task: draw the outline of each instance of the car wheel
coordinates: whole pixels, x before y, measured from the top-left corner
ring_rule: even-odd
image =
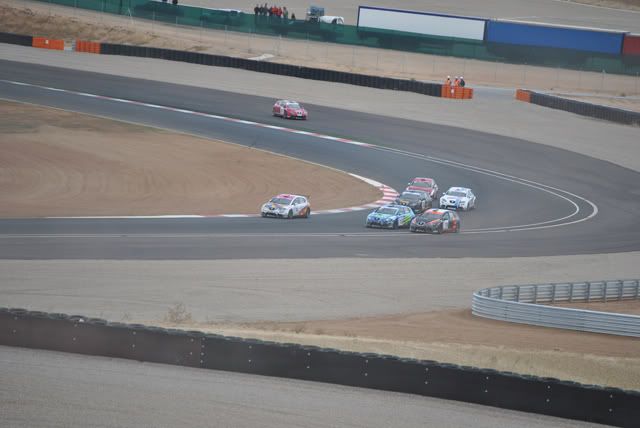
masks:
[[[443,229],[442,224],[440,224],[437,230],[438,235],[439,234],[442,234],[443,233]]]
[[[398,227],[398,220],[395,220],[392,226],[392,229],[397,229]]]
[[[263,218],[267,216],[266,215],[265,213],[261,213],[261,215]]]
[[[292,219],[293,217],[293,211],[291,210],[289,210],[287,217],[288,219]]]
[[[304,218],[309,218],[310,214],[310,210],[311,211],[309,207],[307,207],[304,215]]]

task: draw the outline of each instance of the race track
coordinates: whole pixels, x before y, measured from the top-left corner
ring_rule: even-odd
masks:
[[[473,188],[478,198],[478,210],[462,214],[463,232],[458,235],[430,236],[409,234],[406,230],[392,231],[369,230],[363,227],[366,211],[314,216],[308,220],[282,221],[257,218],[151,219],[9,219],[0,221],[0,259],[175,259],[370,257],[496,257],[601,253],[640,250],[640,230],[634,225],[640,210],[640,174],[603,161],[543,145],[451,127],[309,105],[309,122],[290,122],[270,116],[271,99],[135,79],[0,60],[0,93],[2,97],[176,130],[276,152],[334,167],[373,179],[401,190],[412,176],[434,176],[443,190],[456,184]],[[291,132],[292,129],[362,142],[373,147]],[[194,111],[250,121],[246,123],[195,115]],[[276,125],[290,130],[266,128],[257,124]],[[126,103],[113,98],[154,105]]]

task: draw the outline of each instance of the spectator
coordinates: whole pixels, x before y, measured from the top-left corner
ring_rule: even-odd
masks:
[[[289,13],[286,7],[283,7],[283,15],[285,20],[288,20],[289,16]]]
[[[451,80],[450,76],[447,76],[447,77],[444,84],[447,86],[450,86],[451,84]]]
[[[260,7],[257,3],[256,6],[254,8],[254,15],[259,15],[260,11]]]
[[[296,18],[295,13],[292,13],[291,18],[292,20],[296,20]]]
[[[454,80],[453,85],[454,87],[458,87],[460,82],[459,78],[457,75]]]
[[[172,0],[172,4],[174,5],[178,5],[178,0]]]
[[[463,76],[460,76],[460,79],[459,84],[461,87],[465,87],[466,83],[464,80]]]

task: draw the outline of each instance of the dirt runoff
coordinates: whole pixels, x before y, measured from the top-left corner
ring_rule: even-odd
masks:
[[[64,111],[5,101],[0,101],[0,217],[152,215],[256,213],[261,203],[277,193],[309,194],[313,209],[337,208],[362,204],[377,200],[381,195],[379,190],[343,172],[279,155],[211,140]]]
[[[189,319],[182,319],[183,323],[165,321],[164,326],[202,330],[228,335],[288,343],[297,343],[360,352],[369,352],[480,367],[575,381],[587,384],[593,384],[640,390],[640,340],[633,338],[530,326],[489,320],[473,316],[469,309],[453,309],[414,314],[338,320],[295,322],[270,322],[239,324],[192,324]]]

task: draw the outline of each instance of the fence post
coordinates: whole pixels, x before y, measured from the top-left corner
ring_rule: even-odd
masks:
[[[619,297],[618,299],[619,301],[622,300],[623,296],[623,293],[624,283],[621,279],[619,282],[620,287],[619,288]]]
[[[586,301],[589,302],[590,302],[591,294],[591,283],[589,282],[587,282],[587,292]]]
[[[534,287],[534,304],[537,304],[538,292],[538,284],[535,284]]]
[[[603,68],[602,72],[601,85],[600,91],[603,91],[604,87],[605,70]]]
[[[556,284],[552,284],[552,304],[555,303],[556,291]]]
[[[499,299],[502,300],[503,296],[503,286],[500,286],[499,293]]]
[[[607,295],[608,285],[608,281],[604,281],[604,286],[603,299],[606,304],[607,301]]]
[[[570,283],[569,301],[569,302],[573,302],[574,283]]]
[[[516,302],[517,302],[521,301],[519,300],[520,294],[520,286],[516,286]]]

